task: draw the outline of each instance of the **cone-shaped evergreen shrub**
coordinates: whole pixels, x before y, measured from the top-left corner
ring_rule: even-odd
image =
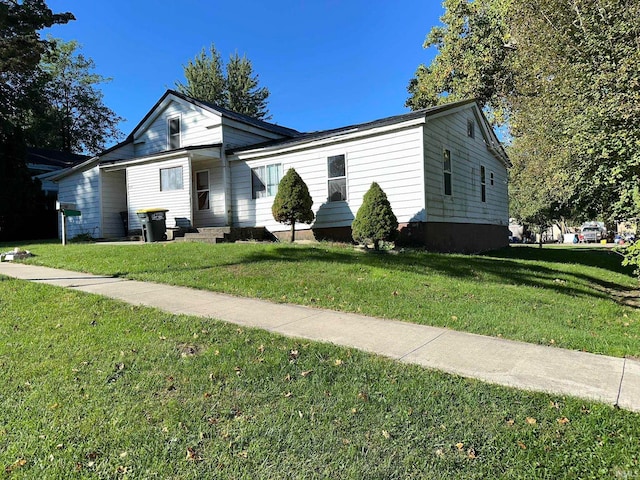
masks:
[[[352,236],[356,242],[361,243],[373,242],[375,250],[378,250],[380,241],[391,241],[396,237],[398,225],[397,219],[392,209],[385,193],[377,183],[373,182],[369,190],[365,193],[362,204],[357,213],[352,225]]]
[[[290,168],[281,180],[272,207],[272,213],[275,220],[286,225],[291,225],[291,242],[295,241],[295,222],[312,223],[315,217],[312,208],[313,201],[310,195],[306,184],[293,168]]]

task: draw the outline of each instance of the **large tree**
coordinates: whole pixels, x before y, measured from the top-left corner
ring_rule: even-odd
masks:
[[[178,91],[197,99],[209,102],[227,109],[259,119],[269,119],[270,117],[267,107],[268,88],[259,86],[258,75],[253,73],[253,67],[251,61],[245,56],[240,57],[237,53],[230,56],[229,62],[225,66],[214,44],[211,44],[208,55],[204,48],[196,57],[183,67],[186,83],[176,82],[176,87]]]
[[[46,5],[44,0],[25,0],[21,2],[10,0],[0,0],[0,238],[5,239],[32,236],[39,226],[35,224],[42,195],[39,185],[33,182],[26,167],[26,149],[22,126],[28,111],[40,98],[41,75],[38,66],[42,55],[50,45],[40,37],[39,30],[57,24],[63,24],[74,18],[71,13],[54,14]]]
[[[511,199],[516,215],[538,217],[544,213],[558,217],[571,213],[576,217],[585,216],[611,219],[638,215],[637,188],[640,171],[640,58],[639,2],[631,0],[446,0],[442,26],[434,28],[427,38],[426,46],[438,46],[438,54],[430,66],[420,66],[410,84],[408,106],[418,108],[460,96],[476,96],[493,115],[495,122],[508,122],[511,144],[509,153],[513,161]]]
[[[33,113],[26,133],[28,142],[33,146],[48,148],[67,152],[95,154],[103,150],[109,140],[118,140],[122,135],[117,126],[122,119],[103,103],[103,95],[97,86],[111,80],[93,72],[95,62],[78,52],[79,46],[76,41],[65,42],[58,39],[50,39],[51,48],[43,54],[40,66],[44,76],[44,83],[43,87],[44,101]]]

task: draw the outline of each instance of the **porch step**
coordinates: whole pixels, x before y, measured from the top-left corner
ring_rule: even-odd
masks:
[[[196,232],[188,232],[184,234],[184,237],[176,238],[177,241],[211,243],[223,243],[247,240],[266,241],[270,241],[273,239],[271,234],[263,227],[198,227]]]

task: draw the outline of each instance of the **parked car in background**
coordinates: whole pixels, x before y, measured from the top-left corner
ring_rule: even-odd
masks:
[[[594,224],[588,224],[581,227],[581,232],[579,236],[581,242],[588,243],[596,243],[606,237],[606,233],[600,225]]]

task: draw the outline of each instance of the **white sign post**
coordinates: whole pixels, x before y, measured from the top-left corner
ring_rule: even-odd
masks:
[[[65,203],[57,201],[56,206],[57,210],[61,212],[61,227],[62,245],[65,246],[67,242],[66,221],[68,216],[79,216],[80,212],[76,208],[76,204],[72,203]]]

